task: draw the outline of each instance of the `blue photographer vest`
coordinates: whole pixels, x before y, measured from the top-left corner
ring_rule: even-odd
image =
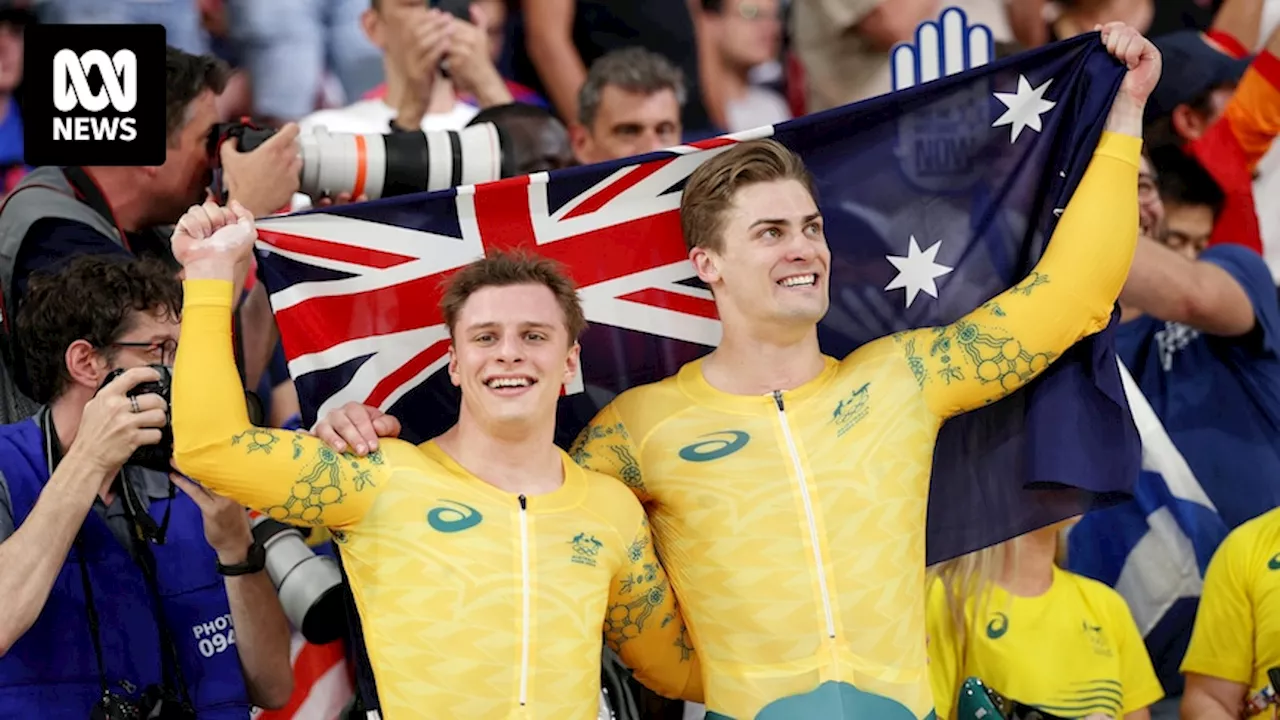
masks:
[[[55,581],[50,596],[34,624],[0,660],[0,718],[85,718],[101,696],[100,678],[88,616],[79,554],[83,547],[93,603],[98,618],[107,688],[134,701],[145,688],[163,683],[160,622],[167,624],[190,700],[199,718],[245,720],[251,709],[240,666],[223,579],[215,572],[216,555],[204,539],[202,518],[195,502],[180,492],[172,499],[152,500],[149,512],[158,524],[170,504],[170,520],[164,545],[152,544],[160,602],[158,611],[141,569],[96,512],[90,512]],[[40,427],[34,419],[0,427],[0,465],[10,493],[15,526],[19,529],[33,508],[50,475]]]

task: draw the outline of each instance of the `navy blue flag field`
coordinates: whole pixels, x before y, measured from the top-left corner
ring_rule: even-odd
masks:
[[[557,441],[566,446],[598,410],[620,391],[668,376],[719,343],[720,329],[710,292],[697,281],[684,249],[678,218],[680,191],[693,168],[734,142],[769,135],[801,154],[816,177],[832,255],[830,312],[819,328],[823,352],[840,358],[866,342],[895,331],[952,322],[1025,277],[1041,256],[1059,216],[1089,163],[1124,72],[1094,33],[889,95],[775,126],[622,161],[268,219],[260,224],[260,273],[270,295],[306,424],[352,400],[382,408],[402,420],[405,439],[419,443],[447,429],[456,419],[458,395],[446,376],[448,337],[438,305],[442,282],[463,265],[497,248],[526,247],[565,263],[579,286],[590,327],[582,341],[582,378],[561,400]],[[931,563],[977,549],[1083,511],[1129,488],[1139,469],[1139,446],[1117,370],[1109,330],[1076,345],[1035,382],[1009,398],[944,424],[936,450],[928,522],[928,558]]]

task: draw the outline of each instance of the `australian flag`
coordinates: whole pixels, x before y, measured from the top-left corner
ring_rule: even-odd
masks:
[[[449,339],[438,304],[442,283],[462,266],[496,249],[527,248],[564,263],[578,285],[590,327],[582,340],[582,379],[561,400],[557,440],[566,446],[595,413],[622,390],[662,379],[718,344],[720,329],[711,293],[697,281],[683,245],[678,215],[681,190],[693,168],[738,141],[770,136],[800,154],[816,178],[832,255],[830,312],[818,329],[824,353],[840,358],[867,342],[902,329],[952,322],[1027,276],[1040,257],[1093,152],[1124,73],[1094,33],[863,102],[781,124],[614,162],[291,215],[260,223],[260,264],[307,424],[351,400],[381,408],[402,420],[405,440],[423,442],[455,422],[458,398],[445,373]],[[928,557],[931,564],[1085,511],[1113,493],[1127,493],[1139,468],[1139,447],[1107,331],[1080,342],[1037,381],[1005,400],[945,423],[936,449],[928,523]]]

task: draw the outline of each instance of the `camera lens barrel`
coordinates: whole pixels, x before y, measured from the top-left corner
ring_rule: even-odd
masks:
[[[299,629],[307,640],[314,644],[325,644],[343,637],[347,626],[346,611],[342,594],[343,577],[336,563],[332,558],[315,553],[305,542],[299,530],[261,514],[251,519],[254,537],[265,549],[266,569],[274,585],[286,615],[292,624]]]

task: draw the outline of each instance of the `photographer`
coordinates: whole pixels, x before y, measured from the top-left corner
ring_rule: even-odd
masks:
[[[4,612],[0,614],[0,708],[10,717],[127,717],[130,705],[140,709],[142,718],[246,718],[251,705],[281,707],[291,695],[290,629],[253,538],[245,509],[167,471],[173,441],[167,427],[167,367],[175,357],[182,300],[181,284],[168,266],[154,260],[93,255],[77,258],[58,274],[35,276],[16,324],[37,400],[46,404],[33,418],[0,427],[0,587],[5,588]]]
[[[26,176],[0,206],[0,286],[5,335],[12,331],[10,318],[20,312],[30,273],[53,268],[71,257],[87,254],[127,254],[162,258],[172,263],[165,226],[172,225],[190,205],[202,202],[211,179],[210,132],[218,119],[215,101],[225,86],[227,71],[221,61],[168,48],[166,58],[166,106],[167,156],[163,165],[151,167],[41,167]],[[290,124],[253,152],[240,154],[229,143],[221,146],[222,182],[231,196],[260,217],[285,206],[297,186],[301,161],[296,144],[297,128]],[[11,368],[0,374],[0,422],[12,422],[29,415],[33,408],[22,368]],[[4,359],[7,364],[22,356],[15,350]]]

